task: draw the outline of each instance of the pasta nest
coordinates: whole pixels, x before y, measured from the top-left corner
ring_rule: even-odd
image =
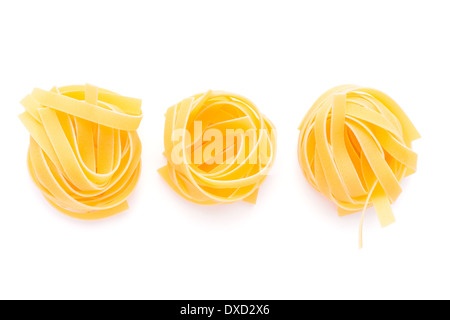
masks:
[[[31,136],[28,157],[28,166],[32,178],[46,199],[58,210],[73,217],[83,219],[99,219],[118,213],[128,208],[127,199],[133,190],[139,178],[141,163],[141,143],[136,131],[142,118],[140,99],[125,97],[104,89],[88,85],[80,86],[55,87],[49,91],[35,89],[21,101],[26,110],[20,117]]]
[[[192,96],[169,108],[166,114],[165,131],[165,150],[164,154],[167,160],[167,165],[159,170],[161,174],[170,186],[181,196],[195,203],[202,204],[229,203],[243,200],[255,204],[259,188],[267,176],[275,158],[276,148],[276,133],[273,124],[258,110],[254,104],[243,96],[221,91],[209,91]]]
[[[395,201],[402,191],[400,184],[403,178],[416,171],[417,155],[411,148],[411,141],[421,137],[407,116],[397,103],[385,94],[377,90],[351,85],[342,85],[329,90],[316,101],[306,115],[300,127],[300,134],[298,144],[298,160],[306,178],[313,187],[337,205],[339,215],[342,216],[363,210],[369,206],[374,206],[381,224],[385,226],[395,221],[390,205]]]

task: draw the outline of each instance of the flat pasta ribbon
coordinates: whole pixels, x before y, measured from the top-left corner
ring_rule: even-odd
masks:
[[[159,170],[160,174],[177,193],[186,199],[199,204],[211,204],[236,202],[242,200],[252,203],[256,202],[258,191],[273,164],[276,151],[276,133],[273,125],[254,105],[251,101],[239,95],[220,91],[210,91],[192,96],[169,108],[166,114],[165,133],[165,150],[164,154],[168,164]]]
[[[343,216],[363,210],[360,227],[360,244],[362,248],[362,228],[364,213],[367,207],[373,205],[383,228],[395,221],[391,205],[401,193],[400,181],[416,171],[417,155],[411,148],[411,142],[421,136],[402,109],[387,95],[377,90],[351,85],[342,85],[329,90],[318,99],[308,112],[299,128],[298,155],[299,163],[308,182],[317,190],[336,204],[339,216]]]
[[[19,117],[31,135],[28,157],[28,167],[32,178],[46,199],[58,210],[70,216],[81,219],[98,219],[107,217],[128,209],[127,199],[138,181],[141,164],[141,143],[136,131],[142,118],[141,100],[122,96],[107,90],[88,85],[84,86],[76,86],[55,87],[49,91],[34,89],[32,93],[26,96],[21,102],[26,111]]]

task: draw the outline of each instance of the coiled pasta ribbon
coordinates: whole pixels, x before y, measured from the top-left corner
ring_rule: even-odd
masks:
[[[247,99],[239,95],[218,91],[209,91],[203,94],[194,95],[169,108],[166,114],[165,133],[165,150],[164,154],[167,159],[167,166],[163,167],[159,171],[168,184],[181,196],[195,203],[202,204],[228,203],[243,200],[255,204],[259,188],[265,179],[274,161],[276,149],[276,133],[273,124]]]
[[[28,157],[28,165],[31,176],[46,199],[58,210],[72,217],[83,219],[101,219],[128,209],[127,199],[138,181],[141,161],[141,144],[136,131],[142,118],[140,100],[119,95],[110,91],[92,86],[77,86],[55,87],[49,91],[35,89],[21,101],[26,110],[20,117],[31,136]]]
[[[362,248],[362,226],[365,209],[373,204],[382,227],[387,226],[395,221],[390,205],[395,201],[402,191],[400,183],[403,178],[415,172],[418,155],[411,150],[411,142],[421,136],[401,108],[388,96],[377,90],[350,85],[342,85],[329,90],[319,98],[308,112],[299,128],[298,155],[299,163],[308,182],[317,190],[337,205],[339,217],[363,210],[360,227],[360,244]]]

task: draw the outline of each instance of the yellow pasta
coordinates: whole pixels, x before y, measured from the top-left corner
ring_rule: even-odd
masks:
[[[329,90],[319,98],[308,112],[299,128],[298,155],[299,163],[308,182],[317,190],[336,204],[339,216],[343,216],[363,210],[360,228],[360,246],[362,246],[362,226],[365,209],[373,204],[382,227],[387,226],[395,221],[391,205],[401,193],[400,183],[403,178],[415,172],[418,155],[411,150],[411,142],[421,136],[401,108],[388,96],[377,90],[351,85],[342,85]]]
[[[75,86],[55,87],[49,91],[35,89],[21,101],[26,111],[19,116],[31,135],[28,157],[28,165],[31,177],[46,199],[58,210],[70,216],[81,219],[98,219],[107,217],[128,209],[127,199],[138,181],[141,163],[141,144],[136,131],[142,118],[140,99],[125,97],[112,92],[89,85],[83,86]]]
[[[167,165],[159,170],[160,174],[177,193],[186,199],[195,203],[204,204],[231,203],[242,200],[252,203],[256,202],[258,191],[273,164],[276,150],[276,133],[273,124],[247,99],[242,96],[221,91],[209,91],[202,94],[195,95],[184,100],[168,109],[166,117],[164,140]]]

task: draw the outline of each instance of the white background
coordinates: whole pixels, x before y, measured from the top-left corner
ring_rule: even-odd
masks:
[[[449,182],[450,52],[449,42],[450,22],[448,1],[242,1],[2,1],[0,8],[1,153],[0,270],[0,298],[58,298],[232,299],[352,299],[449,298],[450,242]],[[143,99],[144,119],[139,130],[143,145],[143,172],[139,185],[130,199],[131,210],[112,218],[94,222],[80,221],[64,216],[49,206],[29,178],[26,166],[28,134],[16,116],[23,111],[18,102],[35,87],[49,89],[54,85],[82,84],[91,83],[126,95]],[[357,250],[357,231],[360,214],[338,219],[334,206],[309,186],[300,171],[296,155],[298,127],[305,113],[319,95],[332,86],[348,83],[374,87],[387,93],[401,105],[424,137],[413,145],[419,156],[419,171],[402,182],[404,191],[393,207],[398,222],[382,230],[371,208],[365,225],[365,249]],[[166,162],[162,156],[164,116],[166,109],[183,98],[209,89],[219,89],[239,93],[251,99],[277,126],[279,138],[277,159],[270,176],[263,186],[256,206],[243,203],[211,207],[194,205],[178,197],[163,181],[155,171]]]

